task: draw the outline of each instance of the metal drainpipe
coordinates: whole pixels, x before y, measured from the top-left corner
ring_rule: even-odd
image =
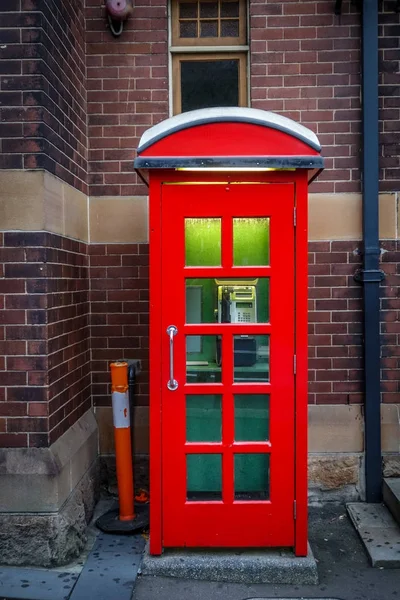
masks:
[[[379,143],[378,88],[378,0],[363,0],[362,21],[362,152],[363,236],[363,268],[359,273],[357,279],[363,283],[364,336],[365,417],[365,482],[367,503],[380,502],[382,497],[382,473],[380,397],[380,283],[385,275],[379,268],[380,249],[379,243]]]

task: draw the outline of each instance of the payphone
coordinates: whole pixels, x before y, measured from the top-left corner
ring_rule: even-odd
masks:
[[[227,281],[215,280],[217,285],[217,298],[218,302],[217,315],[217,321],[220,323],[253,323],[257,322],[257,308],[256,287],[258,279],[253,281],[247,282],[235,281]]]
[[[227,281],[215,280],[217,287],[217,321],[220,323],[257,323],[257,308],[256,287],[259,279],[251,281]],[[253,366],[256,362],[256,341],[255,337],[247,335],[240,335],[235,339],[234,346],[234,367],[247,366]],[[216,361],[219,366],[222,364],[221,355],[221,336],[217,336],[217,344]]]

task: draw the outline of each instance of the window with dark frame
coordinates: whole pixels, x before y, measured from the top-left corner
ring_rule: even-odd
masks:
[[[247,106],[247,13],[246,0],[172,0],[171,9],[171,38],[173,113],[176,114],[201,108],[220,106]]]

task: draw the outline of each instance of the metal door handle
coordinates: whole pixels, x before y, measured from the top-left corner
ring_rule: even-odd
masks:
[[[174,354],[173,356],[174,348],[174,337],[178,332],[177,326],[172,325],[168,326],[166,331],[169,336],[170,342],[170,378],[167,384],[168,389],[172,391],[176,390],[178,387],[178,382],[174,378]]]

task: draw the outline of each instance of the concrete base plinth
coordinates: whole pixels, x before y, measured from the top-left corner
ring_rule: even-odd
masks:
[[[202,580],[244,583],[301,584],[313,585],[318,583],[317,565],[309,544],[307,557],[295,557],[292,551],[285,549],[236,550],[182,549],[165,549],[162,556],[150,556],[149,551],[149,545],[147,544],[141,567],[142,575],[160,576]]]

